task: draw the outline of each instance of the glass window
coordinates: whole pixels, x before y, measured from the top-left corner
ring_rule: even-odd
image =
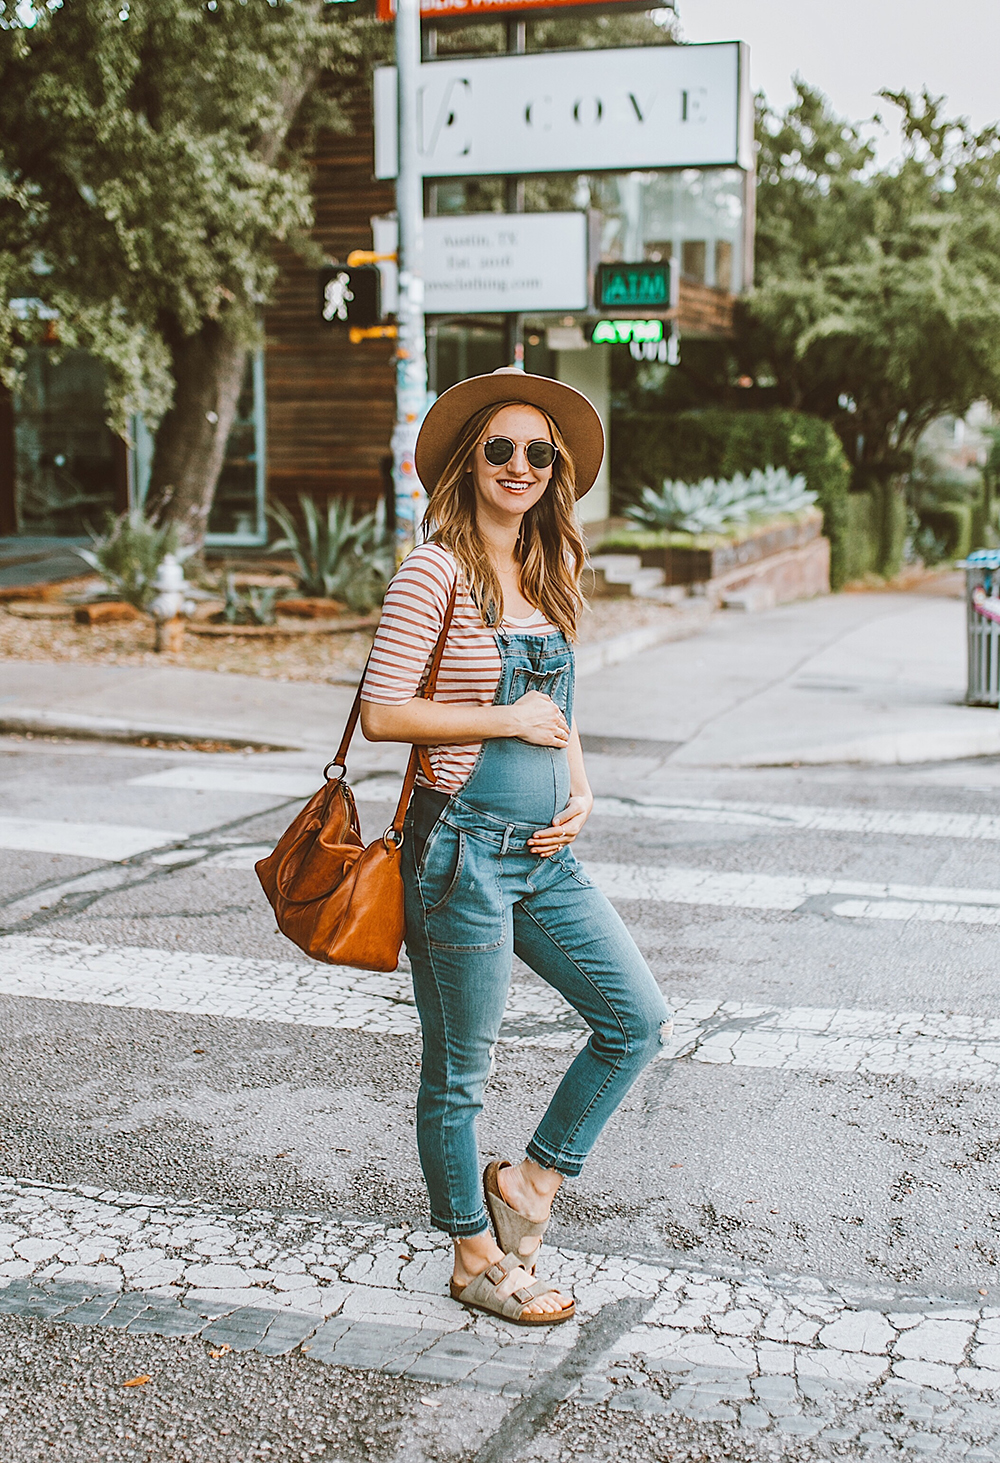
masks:
[[[264,363],[262,351],[256,351],[249,358],[235,416],[228,438],[225,457],[217,485],[209,520],[206,542],[210,544],[246,544],[266,541],[266,521],[264,507],[266,480],[265,445]]]
[[[439,395],[453,385],[471,376],[490,373],[507,363],[507,341],[505,323],[499,318],[492,320],[482,317],[460,321],[443,319],[430,329],[432,348],[429,354],[435,373],[430,388]]]
[[[743,289],[743,249],[746,176],[737,168],[686,169],[643,172],[539,175],[523,178],[521,191],[525,212],[596,209],[601,215],[601,259],[607,262],[678,258],[684,277],[737,293]],[[504,210],[504,179],[495,178],[455,178],[428,184],[428,212],[456,214]]]
[[[14,402],[15,474],[15,513],[18,532],[24,535],[82,537],[89,528],[100,529],[106,512],[115,510],[118,500],[116,439],[105,421],[105,373],[102,364],[83,350],[69,350],[56,357],[51,349],[40,346],[28,349],[23,380]]]
[[[206,542],[219,545],[264,544],[267,538],[265,507],[266,475],[266,430],[264,352],[260,349],[250,355],[210,514]],[[132,427],[132,459],[136,501],[141,505],[146,497],[155,442],[141,418],[136,418]]]

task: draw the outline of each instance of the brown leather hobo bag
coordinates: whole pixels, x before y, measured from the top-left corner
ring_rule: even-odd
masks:
[[[401,865],[404,820],[419,764],[429,782],[435,781],[425,747],[413,746],[392,824],[380,838],[364,846],[354,796],[347,782],[346,756],[360,715],[361,688],[360,684],[337,754],[324,770],[326,781],[288,827],[271,854],[255,864],[257,875],[274,912],[279,931],[315,960],[376,971],[395,971],[404,935],[404,901]],[[432,699],[456,600],[457,582],[452,591],[421,695]],[[330,769],[339,769],[339,776],[329,777]]]

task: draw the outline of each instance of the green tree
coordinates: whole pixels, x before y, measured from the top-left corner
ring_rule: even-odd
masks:
[[[741,316],[736,368],[756,380],[755,391],[740,393],[748,405],[761,398],[829,419],[836,427],[855,469],[855,486],[872,490],[877,506],[881,572],[895,571],[903,517],[902,482],[917,441],[932,419],[947,412],[963,416],[975,400],[1000,401],[1000,127],[973,131],[966,122],[946,119],[940,98],[881,93],[900,113],[903,150],[901,161],[879,169],[861,128],[834,117],[822,95],[799,81],[796,102],[780,117],[761,102],[758,111],[758,215],[756,287]]]
[[[366,82],[372,51],[387,44],[385,29],[323,0],[69,0],[29,11],[0,0],[0,285],[58,310],[60,341],[92,350],[107,365],[110,421],[122,433],[131,412],[141,410],[156,433],[148,507],[190,544],[202,540],[245,368],[275,276],[274,245],[283,240],[305,249],[312,216],[307,153],[316,126],[346,127],[352,91]],[[14,369],[19,327],[0,310],[0,368]]]

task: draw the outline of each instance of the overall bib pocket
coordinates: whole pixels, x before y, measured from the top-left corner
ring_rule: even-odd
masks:
[[[561,705],[560,696],[565,689],[568,668],[565,664],[550,670],[535,670],[518,667],[513,669],[507,705],[514,703],[529,691],[537,691]]]

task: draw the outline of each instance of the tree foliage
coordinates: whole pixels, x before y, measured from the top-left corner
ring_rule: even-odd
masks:
[[[336,88],[316,89],[321,76],[354,84],[372,44],[373,24],[347,19],[319,0],[66,0],[59,6],[31,11],[24,23],[9,3],[0,8],[0,201],[4,245],[0,270],[17,268],[26,294],[60,311],[60,339],[92,349],[108,365],[112,416],[120,428],[129,412],[141,407],[154,426],[172,397],[171,348],[211,319],[250,339],[274,278],[273,244],[300,236],[311,221],[308,172],[303,159],[304,122],[345,123]],[[9,222],[30,238],[32,267],[25,269],[24,249],[11,259]],[[290,128],[299,125],[299,146],[289,145]]]
[[[835,117],[820,94],[799,81],[796,102],[780,117],[761,102],[758,111],[758,219],[756,288],[742,316],[738,368],[753,377],[763,397],[824,417],[835,425],[855,466],[856,486],[869,487],[884,498],[884,532],[899,515],[891,500],[921,433],[944,412],[963,416],[977,399],[1000,401],[1000,126],[974,131],[963,121],[946,118],[941,98],[886,92],[881,96],[899,113],[903,148],[901,161],[879,169],[861,128]],[[887,538],[881,567],[892,568]]]
[[[307,150],[316,125],[346,127],[352,91],[366,80],[373,48],[386,45],[384,29],[323,0],[72,0],[31,10],[0,0],[0,284],[59,313],[59,341],[91,350],[107,367],[109,417],[122,432],[131,412],[142,411],[153,429],[179,400],[188,422],[175,422],[157,440],[157,456],[166,445],[173,484],[162,485],[164,502],[187,473],[187,499],[210,497],[242,378],[242,362],[275,279],[275,244],[287,241],[304,249],[312,214]],[[30,328],[0,315],[0,367],[10,375]],[[208,508],[205,501],[182,530],[182,538],[198,538]],[[202,441],[183,432],[201,417],[215,429]]]

